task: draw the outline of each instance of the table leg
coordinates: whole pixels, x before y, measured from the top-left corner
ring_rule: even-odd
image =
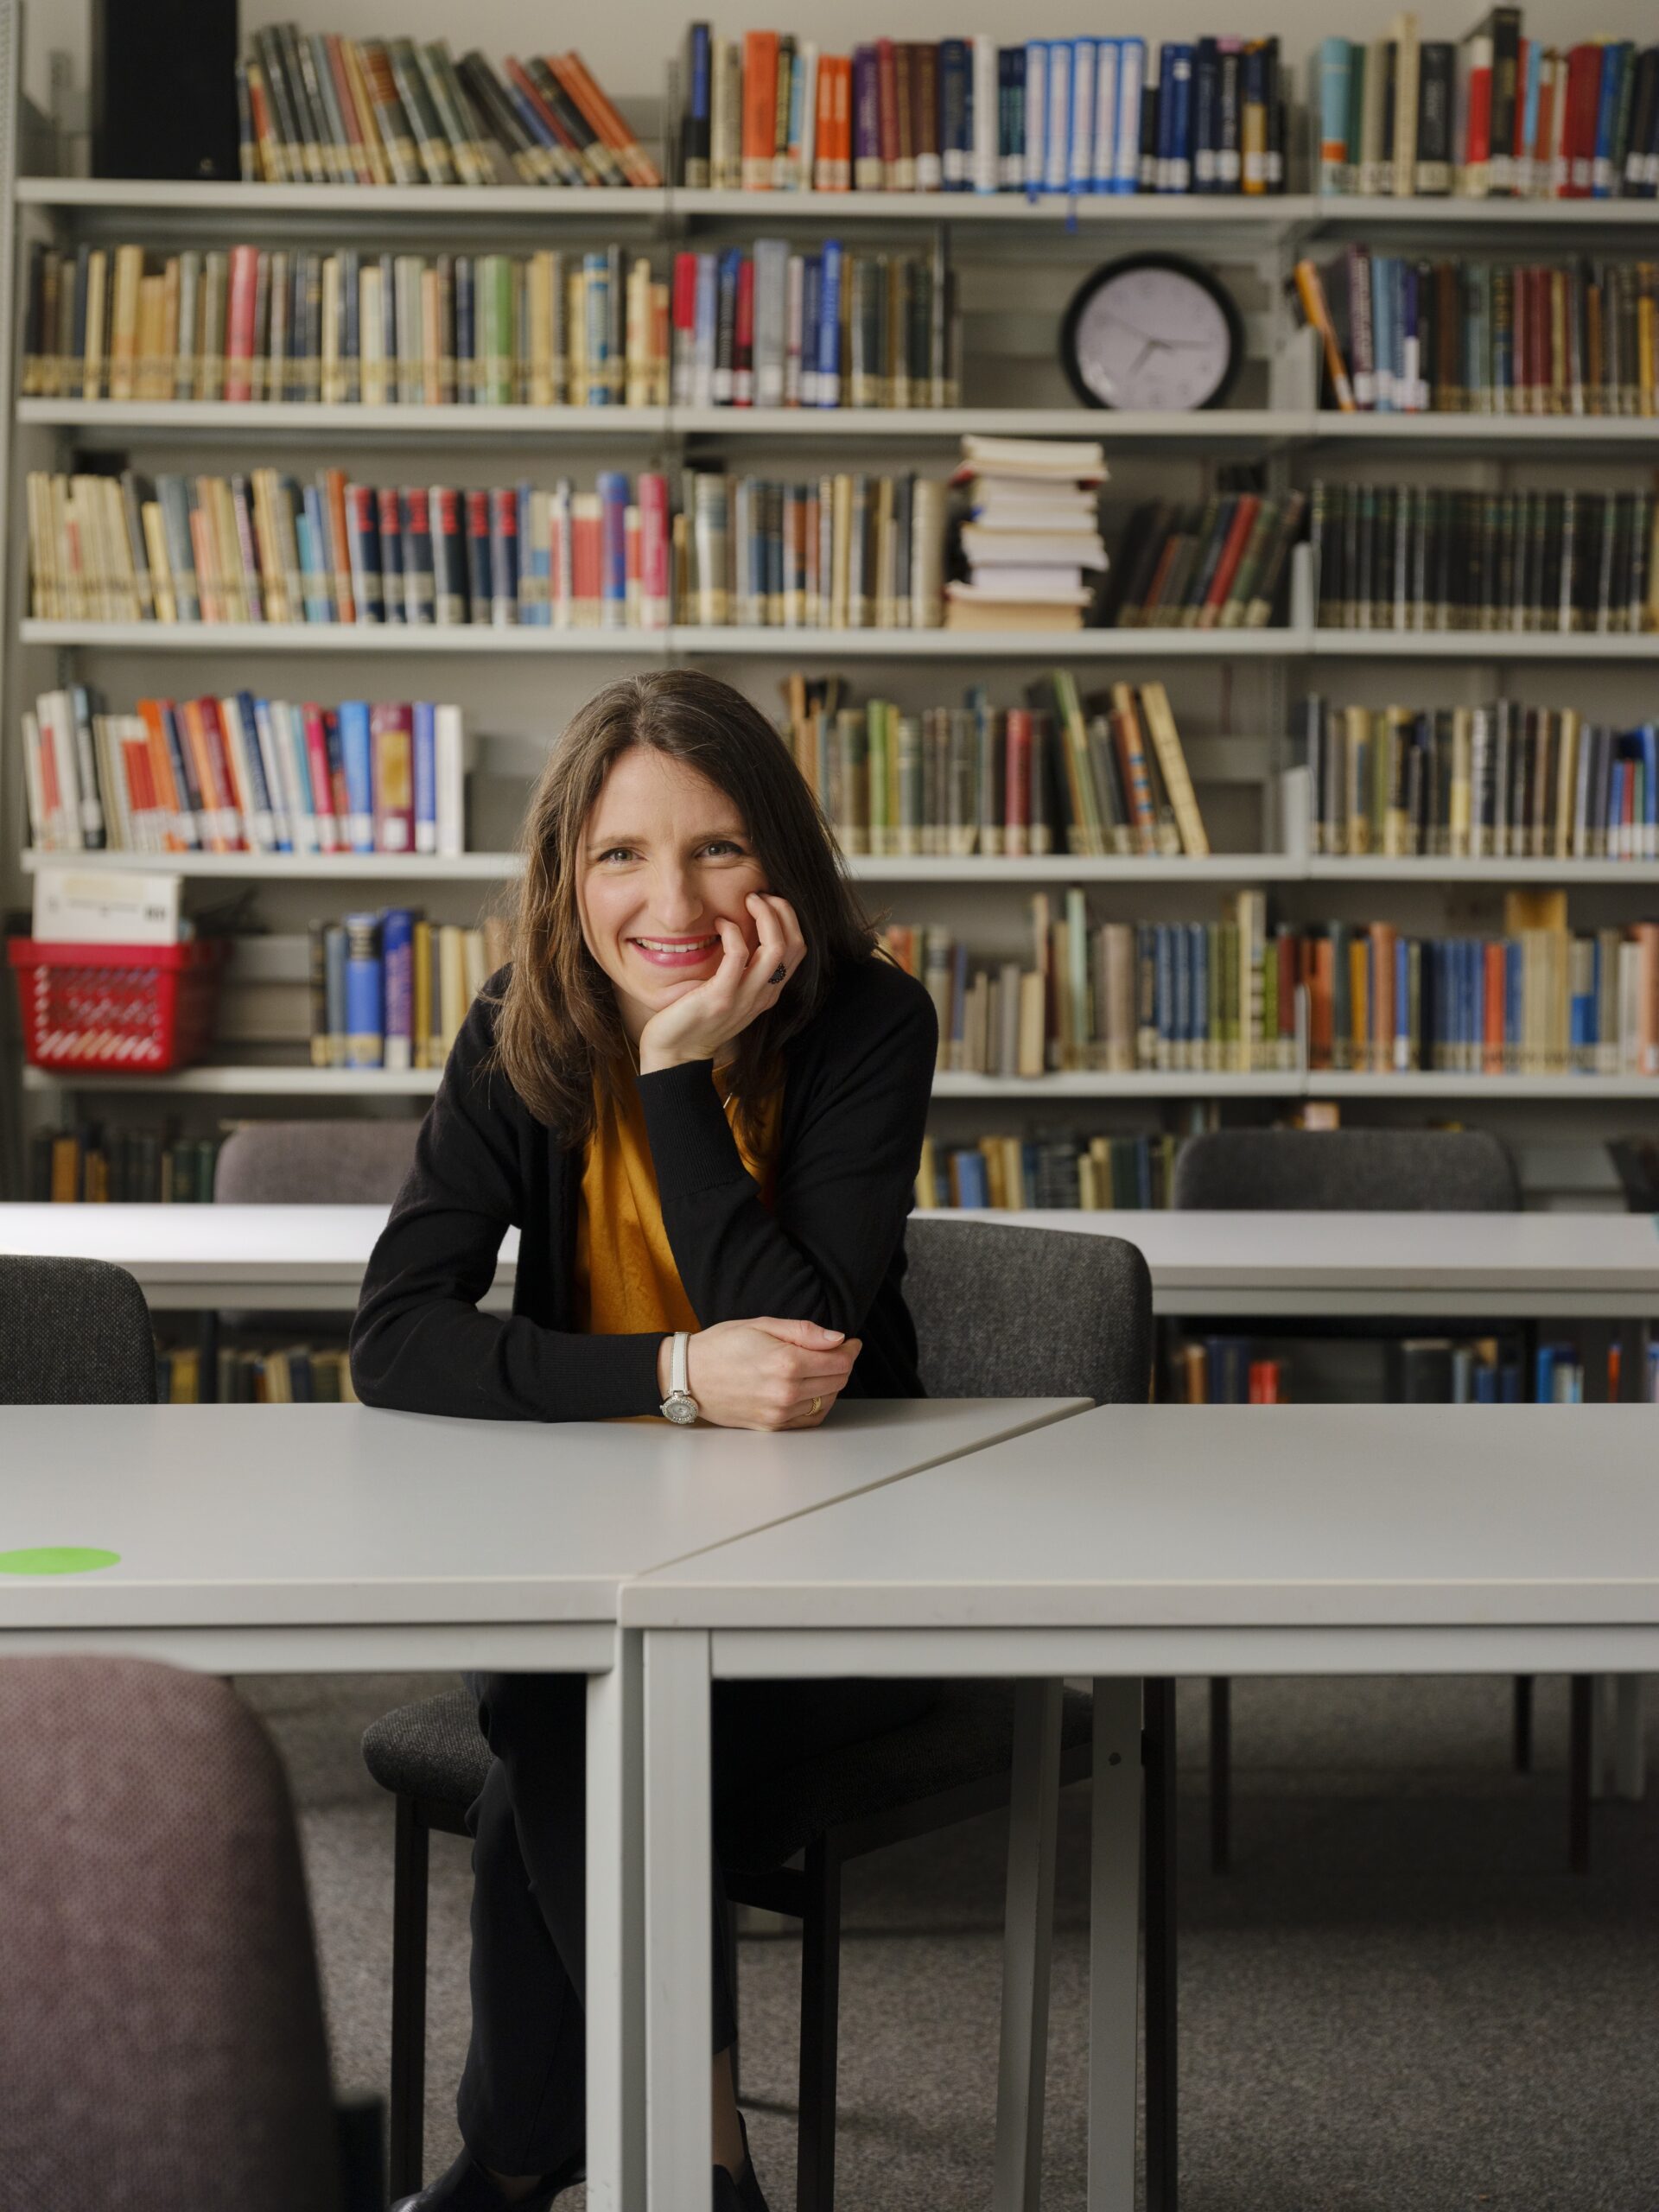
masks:
[[[1096,1679],[1093,1685],[1093,1720],[1087,2212],[1132,2212],[1135,2201],[1136,2061],[1141,1798],[1141,1683],[1136,1680]]]
[[[594,2212],[632,2212],[645,2198],[644,1923],[642,1805],[643,1726],[641,1656],[638,1633],[619,1630],[613,1669],[588,1678],[587,1704],[587,1957],[588,2202]]]
[[[1177,2212],[1179,2199],[1176,1870],[1176,1683],[1166,1678],[1147,1678],[1143,1686],[1144,1785],[1146,1791],[1145,1858],[1146,2201],[1148,2212]]]
[[[994,2195],[995,2212],[1034,2212],[1039,2201],[1058,1815],[1063,1683],[1033,1679],[1015,1685]]]
[[[645,1908],[646,2198],[652,2212],[708,2212],[712,2165],[710,2113],[710,2028],[712,1998],[710,1743],[710,1649],[706,1632],[669,1630],[645,1631],[644,1641],[644,1814]]]
[[[1617,1694],[1615,1756],[1615,1784],[1618,1796],[1631,1802],[1640,1802],[1645,1796],[1644,1677],[1638,1675],[1620,1675],[1615,1678]]]

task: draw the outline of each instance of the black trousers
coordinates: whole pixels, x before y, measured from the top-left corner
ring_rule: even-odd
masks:
[[[467,1816],[474,1837],[471,1980],[473,2031],[457,2104],[460,2131],[473,2155],[501,2173],[547,2173],[582,2150],[585,2136],[585,1676],[476,1673],[467,1676],[493,1758],[482,1793]],[[719,1683],[712,1686],[712,1794],[715,1813],[798,1764],[913,1719],[934,1700],[931,1683],[852,1681]],[[734,1993],[727,1979],[724,1885],[716,1861],[714,1886],[714,2053],[736,2041]]]

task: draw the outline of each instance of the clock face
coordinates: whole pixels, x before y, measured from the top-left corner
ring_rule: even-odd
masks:
[[[1109,273],[1084,302],[1072,324],[1071,344],[1077,374],[1096,403],[1120,410],[1179,411],[1201,408],[1211,400],[1228,380],[1234,363],[1234,333],[1224,308],[1205,286],[1178,267],[1152,262]]]

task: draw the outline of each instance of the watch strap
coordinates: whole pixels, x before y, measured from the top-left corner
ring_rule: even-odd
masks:
[[[683,1394],[689,1395],[689,1352],[690,1332],[675,1332],[672,1345],[671,1370],[671,1395]]]

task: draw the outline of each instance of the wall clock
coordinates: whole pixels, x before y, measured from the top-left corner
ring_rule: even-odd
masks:
[[[1065,313],[1060,344],[1062,363],[1078,398],[1087,406],[1179,413],[1221,405],[1242,366],[1244,347],[1243,320],[1229,292],[1207,269],[1180,256],[1149,251],[1122,257],[1093,272],[1080,287]]]

